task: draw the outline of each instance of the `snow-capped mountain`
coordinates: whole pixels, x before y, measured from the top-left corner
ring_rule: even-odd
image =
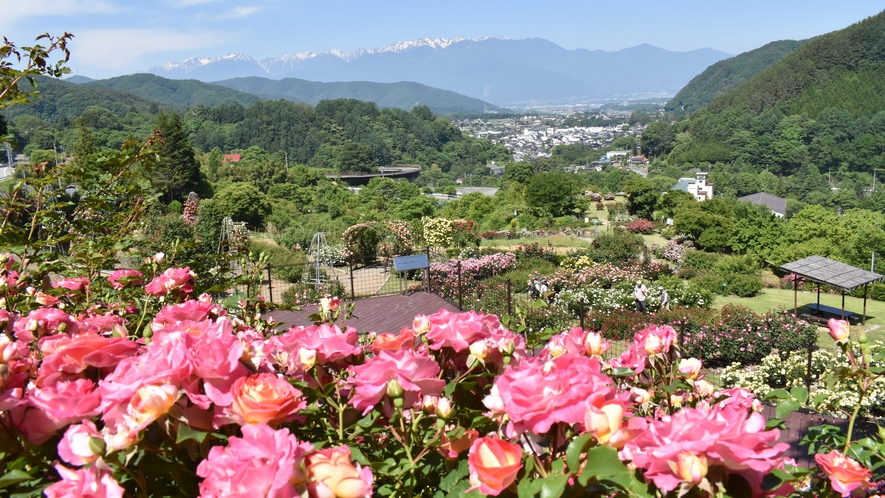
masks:
[[[256,60],[245,54],[233,53],[225,56],[192,58],[180,63],[168,63],[152,68],[149,72],[169,78],[191,78],[206,81],[218,81],[237,77],[256,76],[277,79],[291,77],[323,82],[344,81],[369,81],[386,83],[412,81],[482,99],[501,105],[508,105],[555,101],[572,102],[610,98],[616,95],[643,93],[673,95],[693,77],[728,54],[710,49],[702,49],[689,52],[673,52],[647,45],[641,45],[615,52],[593,51],[583,49],[567,50],[544,39],[513,40],[500,37],[487,37],[478,39],[446,38],[424,38],[372,49],[361,49],[351,52],[332,50],[321,52],[305,52]]]

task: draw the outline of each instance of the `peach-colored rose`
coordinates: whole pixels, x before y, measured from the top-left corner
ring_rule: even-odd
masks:
[[[837,451],[835,451],[825,454],[819,453],[815,455],[815,460],[821,467],[828,477],[834,490],[838,493],[842,494],[843,497],[848,496],[855,490],[859,488],[867,488],[870,484],[871,470],[864,467],[852,458],[848,457]]]
[[[685,377],[692,380],[696,380],[700,373],[702,366],[701,361],[695,358],[682,358],[679,363],[679,372]]]
[[[602,338],[601,334],[593,332],[588,332],[583,343],[586,349],[587,354],[592,355],[601,356],[611,348],[610,343]]]
[[[414,318],[413,323],[412,329],[415,335],[418,336],[423,335],[430,331],[432,325],[430,321],[426,315],[419,315]]]
[[[167,413],[178,399],[179,391],[178,387],[168,384],[161,385],[147,385],[138,389],[131,400],[126,418],[129,425],[133,427],[137,430],[141,430],[161,416]]]
[[[478,437],[478,430],[469,430],[459,437],[451,440],[445,432],[442,434],[438,451],[442,455],[447,458],[458,458],[458,455],[464,451],[470,448],[473,443]]]
[[[612,435],[620,430],[624,422],[624,418],[625,408],[619,403],[607,403],[598,407],[592,404],[588,405],[587,411],[585,415],[585,427],[588,432],[594,435],[600,444],[607,444]]]
[[[274,427],[286,420],[290,420],[295,417],[296,412],[305,408],[307,403],[301,397],[302,393],[288,382],[272,374],[257,374],[238,379],[232,386],[233,402],[230,408],[234,417],[240,425],[255,424],[267,424]]]
[[[384,333],[378,334],[370,346],[370,349],[377,355],[381,350],[394,351],[398,351],[402,349],[414,349],[414,342],[415,336],[413,330],[404,327],[398,335],[391,333]]]
[[[522,466],[522,449],[519,445],[496,438],[490,437],[478,438],[471,446],[468,455],[468,461],[470,472],[470,482],[473,488],[478,488],[480,492],[489,495],[497,496],[515,481],[517,474]]]
[[[831,318],[828,322],[829,332],[832,338],[838,343],[842,343],[847,341],[850,335],[850,327],[847,321]]]
[[[707,459],[702,455],[698,456],[690,452],[680,452],[676,457],[676,462],[670,461],[668,462],[672,470],[685,482],[693,485],[697,485],[703,480],[707,473],[708,467]]]
[[[306,460],[309,498],[368,498],[372,496],[373,475],[368,467],[361,468],[358,464],[354,465],[351,459],[351,453],[347,446],[324,449],[309,455]]]

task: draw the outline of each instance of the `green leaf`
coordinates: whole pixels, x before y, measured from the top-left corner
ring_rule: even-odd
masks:
[[[579,481],[581,485],[586,485],[591,478],[595,478],[599,480],[618,475],[626,474],[630,473],[629,469],[618,459],[617,451],[613,448],[602,446],[597,446],[587,451],[587,461],[579,477]]]
[[[819,407],[826,399],[829,395],[826,393],[819,393],[813,397],[813,404],[815,408]]]
[[[635,374],[634,370],[626,367],[620,367],[612,369],[609,374],[610,376],[619,377],[631,376]]]
[[[0,489],[26,481],[33,479],[31,475],[21,470],[13,470],[0,477]]]
[[[198,443],[202,443],[208,434],[208,433],[190,428],[187,424],[179,424],[178,431],[176,439],[176,444],[179,444],[185,441],[190,440],[194,440],[198,442]]]
[[[569,471],[573,473],[576,473],[579,467],[580,462],[580,458],[586,448],[593,437],[591,434],[583,434],[570,442],[566,451],[566,461]]]
[[[524,478],[517,484],[517,490],[519,498],[533,498],[539,493],[545,481],[542,479],[533,480],[528,478]]]
[[[797,409],[801,407],[801,403],[793,401],[783,401],[777,405],[776,410],[776,418],[783,418],[785,417]]]
[[[776,399],[787,400],[791,399],[791,394],[785,389],[777,389],[772,391],[765,396],[765,399]]]
[[[562,494],[568,481],[569,476],[564,474],[559,474],[555,475],[549,476],[547,478],[542,480],[541,495],[540,493],[541,498],[559,498]]]
[[[804,387],[798,386],[792,388],[790,392],[793,398],[801,404],[805,404],[808,399],[809,394],[807,389]]]
[[[448,491],[452,491],[456,484],[469,474],[469,466],[466,459],[461,459],[458,466],[450,472],[438,483],[441,490]]]

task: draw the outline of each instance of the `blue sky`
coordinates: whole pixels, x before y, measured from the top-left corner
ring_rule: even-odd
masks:
[[[568,49],[582,48],[612,51],[646,43],[677,52],[709,47],[736,55],[778,39],[801,39],[840,29],[882,10],[882,3],[866,0],[819,1],[741,0],[733,1],[589,0],[532,1],[514,0],[377,1],[371,0],[270,0],[262,1],[230,0],[5,0],[0,15],[0,34],[24,46],[40,33],[59,34],[67,30],[75,35],[71,67],[82,75],[101,78],[140,71],[168,61],[180,61],[190,57],[223,55],[237,50],[257,58],[331,49],[350,51],[360,48],[373,48],[425,37],[435,38],[501,36],[517,39],[543,37]]]

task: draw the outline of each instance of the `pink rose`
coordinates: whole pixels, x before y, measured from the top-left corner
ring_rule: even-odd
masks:
[[[487,495],[497,496],[514,482],[522,465],[522,449],[519,445],[493,437],[484,437],[475,440],[469,450],[468,461],[470,472],[470,480],[472,487]]]
[[[94,389],[94,383],[87,379],[79,379],[71,382],[61,381],[52,386],[46,386],[38,388],[31,392],[28,398],[29,408],[26,412],[21,424],[21,428],[28,440],[35,444],[41,444],[45,442],[58,430],[72,423],[78,423],[84,419],[91,418],[99,414],[100,395]]]
[[[77,277],[75,278],[60,279],[52,283],[52,288],[63,288],[75,292],[84,292],[90,283],[88,277]]]
[[[270,345],[270,352],[275,356],[282,356],[288,360],[284,362],[289,368],[290,372],[300,370],[297,361],[299,349],[305,349],[318,351],[316,364],[321,365],[332,363],[343,363],[351,356],[359,354],[361,350],[358,345],[359,335],[355,328],[347,326],[343,332],[337,325],[323,324],[306,327],[294,327],[282,335],[272,337]]]
[[[109,338],[90,333],[77,335],[53,353],[45,356],[38,373],[38,378],[44,378],[55,373],[79,374],[91,367],[102,369],[114,367],[124,359],[135,355],[138,349],[138,344],[126,338]]]
[[[94,465],[73,471],[59,464],[55,466],[62,480],[45,488],[44,493],[47,498],[72,498],[76,497],[101,498],[123,498],[124,490],[114,478],[111,471]]]
[[[63,332],[70,335],[76,333],[78,329],[78,325],[74,318],[58,308],[40,308],[30,312],[27,316],[16,320],[13,327],[14,333],[16,338],[24,342],[28,343],[47,335],[51,335]]]
[[[308,482],[308,498],[371,498],[373,490],[373,475],[370,469],[359,465],[352,462],[350,449],[346,445],[317,451],[309,455],[306,460],[306,466]]]
[[[178,295],[185,295],[191,293],[193,290],[192,280],[197,276],[187,267],[183,268],[169,268],[162,274],[154,278],[150,283],[145,286],[145,293],[155,296],[163,296],[170,293],[174,293]]]
[[[829,333],[833,340],[840,344],[845,342],[849,339],[850,333],[850,327],[847,321],[831,318],[828,322]]]
[[[645,470],[645,479],[653,482],[660,490],[671,491],[683,484],[696,485],[695,479],[706,466],[722,465],[728,473],[741,475],[749,484],[755,495],[762,493],[761,485],[763,476],[780,464],[782,455],[789,445],[785,443],[776,444],[779,434],[777,430],[765,430],[766,421],[759,413],[750,413],[744,408],[736,406],[715,407],[708,409],[685,408],[668,417],[649,421],[648,428],[624,448],[633,456],[633,465]]]
[[[312,449],[312,444],[300,442],[286,429],[275,430],[269,426],[261,424],[242,426],[242,437],[230,437],[227,447],[215,446],[210,450],[207,458],[201,462],[197,468],[197,475],[204,479],[200,484],[201,498],[247,497],[294,498],[300,496],[295,487],[305,484],[304,458]]]
[[[565,354],[548,360],[541,357],[529,358],[508,367],[495,381],[505,411],[511,420],[510,428],[518,434],[527,430],[539,434],[546,433],[556,421],[574,424],[583,421],[587,408],[588,399],[593,395],[604,397],[614,395],[613,381],[601,372],[598,359],[574,354]]]
[[[637,332],[634,336],[634,345],[640,352],[644,351],[648,355],[654,355],[669,352],[670,345],[673,345],[676,339],[676,331],[670,326],[652,326]]]
[[[431,349],[438,350],[444,347],[452,348],[457,352],[467,350],[470,344],[482,339],[490,337],[491,332],[487,324],[484,320],[484,315],[471,311],[460,313],[453,313],[446,310],[442,310],[435,314],[427,317],[431,326],[426,335],[430,342]]]
[[[89,420],[84,420],[82,424],[73,425],[69,426],[58,445],[58,453],[61,458],[69,464],[77,466],[83,466],[95,461],[104,454],[97,449],[105,445],[102,436],[98,431],[94,423]]]
[[[302,393],[287,381],[272,374],[258,374],[247,377],[243,377],[234,382],[232,390],[233,400],[230,409],[239,425],[256,424],[266,424],[274,427],[287,420],[293,419],[298,411],[303,410],[307,406],[301,395]]]
[[[815,460],[829,478],[833,490],[845,497],[851,495],[853,491],[859,488],[864,489],[870,486],[871,470],[862,466],[858,462],[851,458],[844,455],[838,451],[833,451],[826,454],[819,453],[815,455]]]
[[[78,326],[79,332],[91,332],[97,334],[111,334],[115,333],[119,336],[123,336],[128,335],[126,331],[124,321],[122,317],[110,313],[105,315],[93,315],[80,319]]]
[[[140,272],[136,270],[116,270],[107,278],[114,290],[121,290],[130,287],[140,286],[144,284],[144,275]]]
[[[402,350],[394,353],[382,350],[377,357],[368,359],[364,364],[351,367],[353,374],[352,381],[354,388],[354,395],[351,401],[356,408],[367,414],[386,396],[389,382],[397,381],[402,390],[403,406],[410,407],[422,400],[424,395],[439,396],[445,385],[445,381],[437,378],[440,369],[438,364],[425,353],[420,353],[410,350]],[[391,408],[385,403],[385,409]]]
[[[200,322],[206,320],[214,320],[227,314],[225,310],[219,306],[211,303],[198,300],[190,300],[183,303],[174,305],[166,306],[157,313],[151,323],[152,330],[156,332],[167,326],[182,323]]]

